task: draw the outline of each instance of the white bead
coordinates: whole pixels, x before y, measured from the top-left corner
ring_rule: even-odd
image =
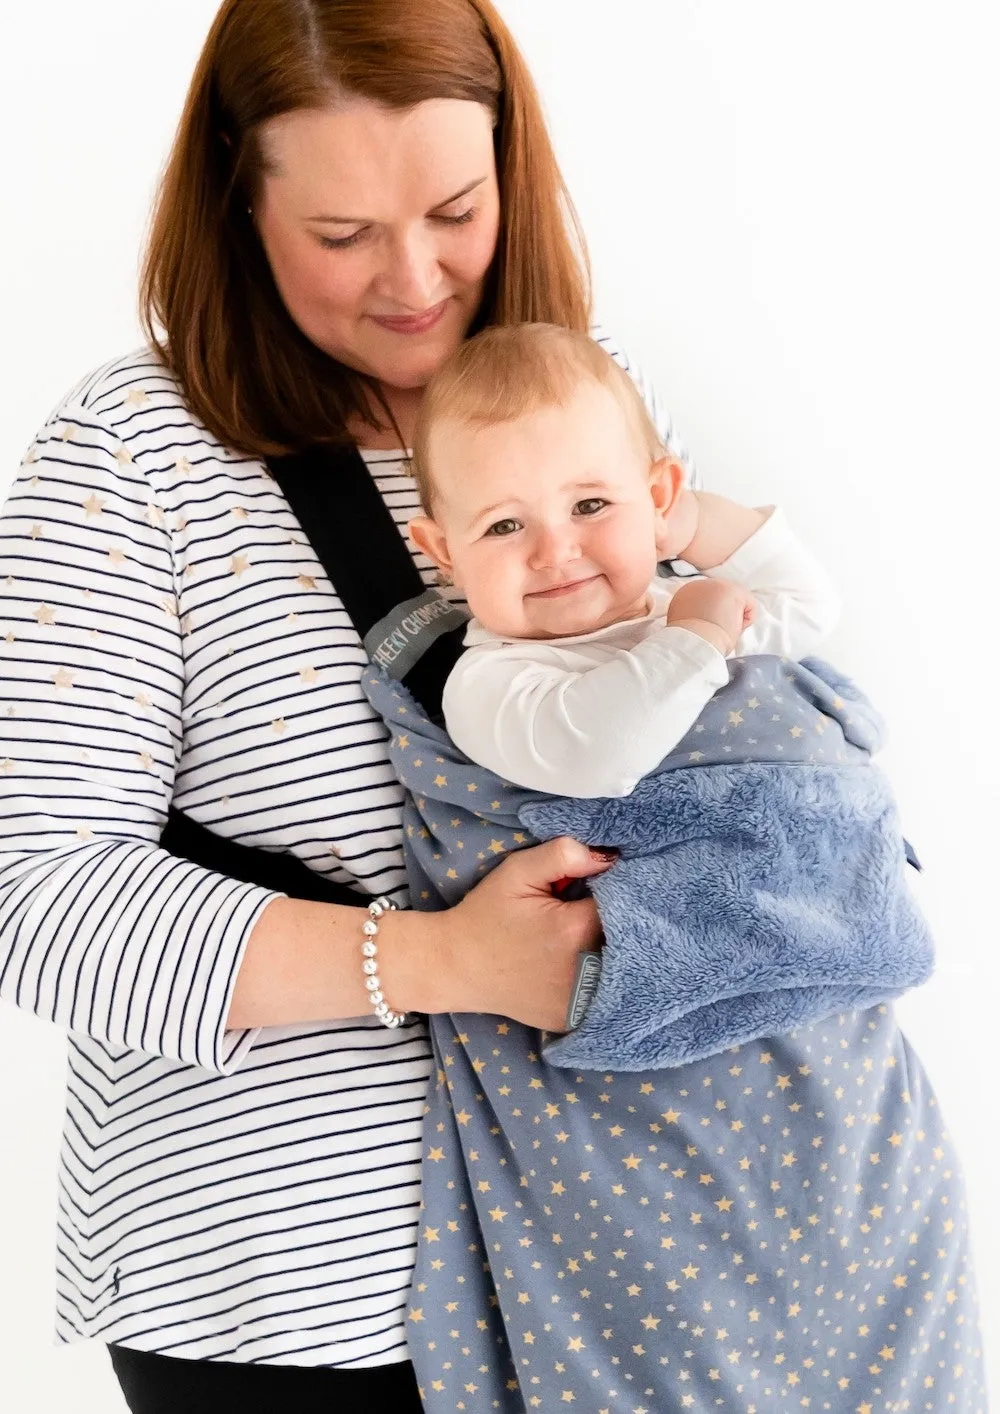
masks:
[[[379,933],[379,926],[376,920],[388,911],[395,911],[396,905],[383,895],[370,903],[368,909],[369,917],[362,924],[363,939],[362,946],[364,980],[370,1001],[380,1022],[391,1029],[397,1028],[405,1019],[405,1014],[393,1012],[383,993],[381,980],[378,975],[377,948],[374,938]]]

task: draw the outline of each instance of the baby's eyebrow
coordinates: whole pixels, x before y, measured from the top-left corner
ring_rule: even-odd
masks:
[[[494,514],[501,509],[509,507],[512,503],[508,500],[505,500],[474,511],[469,519],[475,521]]]

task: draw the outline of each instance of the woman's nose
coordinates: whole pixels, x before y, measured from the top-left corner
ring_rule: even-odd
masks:
[[[414,231],[406,233],[390,244],[387,263],[380,281],[382,294],[404,307],[407,312],[421,312],[443,298],[441,287],[441,271],[436,245],[432,237],[423,232]]]

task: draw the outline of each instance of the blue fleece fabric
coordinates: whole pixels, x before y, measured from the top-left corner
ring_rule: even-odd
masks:
[[[409,795],[405,815],[408,868],[415,907],[450,906],[509,851],[562,834],[621,851],[620,861],[592,882],[604,929],[603,973],[597,993],[579,1028],[545,1046],[549,1063],[579,1069],[634,1071],[681,1065],[739,1044],[893,997],[929,976],[934,949],[925,923],[907,889],[904,843],[889,785],[869,757],[880,741],[880,721],[858,688],[826,664],[761,656],[731,661],[729,684],[718,691],[685,739],[629,797],[597,800],[559,798],[515,788],[464,757],[400,684],[374,671],[365,676],[366,692],[392,732],[391,755]]]

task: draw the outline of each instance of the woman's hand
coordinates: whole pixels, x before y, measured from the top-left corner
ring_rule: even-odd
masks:
[[[563,1031],[579,952],[598,948],[602,934],[596,907],[592,899],[564,903],[552,895],[552,885],[560,879],[584,877],[602,872],[614,864],[615,853],[592,851],[572,838],[564,837],[513,854],[479,883],[460,904],[445,912],[420,915],[429,924],[428,945],[433,952],[422,978],[408,978],[409,1007],[427,1012],[480,1012],[504,1016],[536,1028]],[[396,996],[389,976],[394,966],[405,967],[402,955],[386,951],[384,969],[387,991]]]

